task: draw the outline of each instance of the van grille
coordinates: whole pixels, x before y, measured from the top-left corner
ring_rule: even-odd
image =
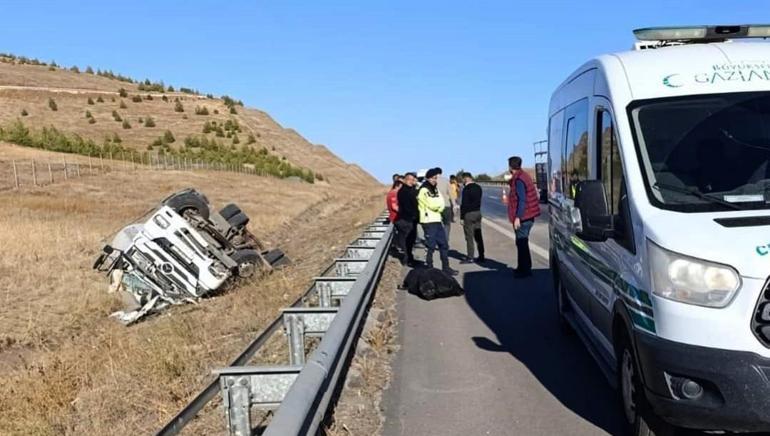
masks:
[[[764,346],[770,348],[770,282],[766,283],[758,302],[752,322],[752,330],[754,334]]]

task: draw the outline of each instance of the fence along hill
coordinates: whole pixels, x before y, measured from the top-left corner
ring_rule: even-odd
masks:
[[[263,111],[243,106],[238,100],[225,96],[202,95],[191,89],[175,87],[148,81],[137,82],[109,71],[73,67],[67,68],[15,56],[0,54],[0,126],[6,127],[19,121],[33,133],[52,127],[66,135],[78,135],[99,145],[117,140],[122,147],[144,153],[154,153],[184,149],[188,137],[197,146],[202,141],[217,143],[223,148],[237,150],[247,147],[265,152],[294,167],[312,172],[311,180],[340,180],[353,181],[364,186],[378,183],[373,177],[356,165],[346,163],[324,146],[312,144],[294,130],[284,128]]]

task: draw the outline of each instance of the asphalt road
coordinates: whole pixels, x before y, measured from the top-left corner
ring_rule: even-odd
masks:
[[[453,227],[450,240],[453,268],[462,271],[458,279],[467,292],[464,296],[426,302],[405,292],[399,294],[400,348],[394,363],[394,378],[384,397],[383,408],[386,418],[383,435],[589,435],[620,434],[623,420],[617,397],[588,353],[575,336],[563,336],[558,327],[547,259],[548,240],[546,216],[536,223],[531,238],[534,268],[533,278],[513,279],[511,266],[516,258],[512,229],[507,220],[506,209],[500,202],[500,188],[485,188],[482,211],[486,218],[483,229],[488,261],[485,265],[460,265],[458,257],[466,251],[459,218]]]

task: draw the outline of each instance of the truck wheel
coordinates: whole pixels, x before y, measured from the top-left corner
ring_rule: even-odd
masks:
[[[674,436],[676,432],[675,428],[655,415],[646,400],[634,351],[630,341],[625,333],[620,337],[617,349],[617,371],[619,392],[624,413],[628,427],[628,434],[632,436]]]
[[[163,203],[182,216],[187,211],[193,211],[200,215],[204,219],[208,219],[210,214],[209,207],[205,200],[201,196],[189,191],[170,197]]]
[[[238,265],[237,272],[238,277],[244,278],[251,277],[254,273],[260,261],[259,253],[255,250],[251,249],[241,249],[232,254],[231,257]]]
[[[236,204],[230,203],[221,209],[219,213],[225,220],[228,220],[232,217],[242,212],[242,211]]]
[[[247,225],[250,219],[247,215],[242,212],[233,216],[227,220],[230,225],[235,229],[239,229]]]

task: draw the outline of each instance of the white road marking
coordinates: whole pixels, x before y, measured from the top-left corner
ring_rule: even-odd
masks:
[[[482,218],[484,224],[489,226],[504,235],[515,241],[516,237],[514,231],[511,229],[507,229],[487,218]],[[549,254],[548,250],[534,243],[530,239],[530,250],[539,256],[547,261],[549,260]]]

